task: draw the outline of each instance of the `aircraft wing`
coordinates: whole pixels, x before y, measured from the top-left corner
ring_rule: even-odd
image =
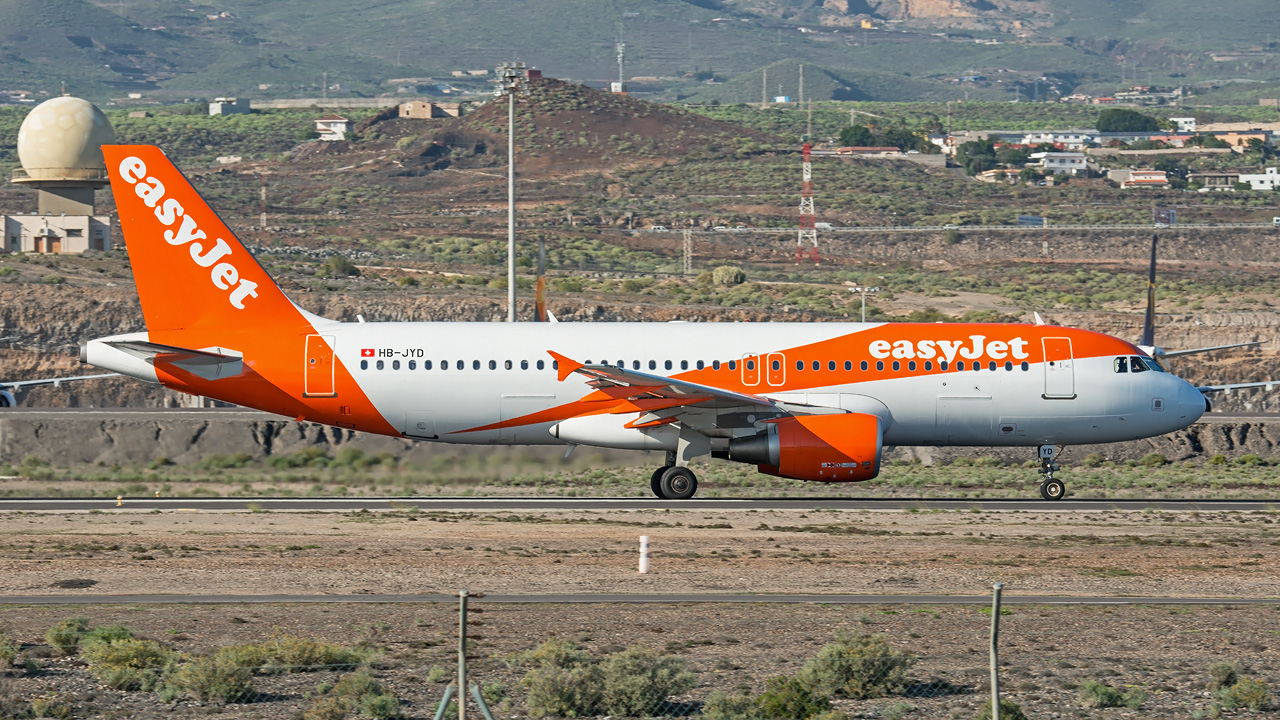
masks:
[[[661,405],[668,407],[697,404],[703,407],[736,407],[754,405],[776,408],[777,402],[762,396],[735,392],[715,387],[608,365],[585,365],[553,351],[547,351],[558,363],[558,377],[562,381],[575,372],[591,378],[590,383],[598,391],[587,397],[602,400],[612,399],[637,401],[654,400],[666,400]]]
[[[1273,389],[1280,381],[1262,381],[1256,382],[1216,385],[1196,387],[1203,394],[1252,388],[1263,387],[1269,390]]]
[[[45,378],[33,380],[6,382],[0,382],[0,389],[9,389],[26,388],[49,385],[57,387],[66,382],[114,377],[119,376],[118,372],[101,374],[52,378]]]
[[[1254,341],[1250,342],[1208,347],[1180,350],[1160,350],[1159,353],[1162,358],[1174,357],[1215,351],[1220,350],[1256,346],[1263,344],[1263,341]]]

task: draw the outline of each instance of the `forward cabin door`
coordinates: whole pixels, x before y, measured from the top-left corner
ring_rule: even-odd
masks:
[[[332,397],[336,396],[334,377],[333,336],[309,335],[306,340],[304,383],[304,397]]]
[[[1044,355],[1044,399],[1075,399],[1073,359],[1071,343],[1070,339],[1065,337],[1053,338],[1046,337],[1042,339]]]

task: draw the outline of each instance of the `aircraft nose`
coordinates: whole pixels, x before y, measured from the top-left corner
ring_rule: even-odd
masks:
[[[1204,414],[1208,407],[1205,396],[1192,385],[1185,381],[1180,381],[1181,385],[1178,396],[1179,408],[1184,419],[1188,424],[1196,421]]]

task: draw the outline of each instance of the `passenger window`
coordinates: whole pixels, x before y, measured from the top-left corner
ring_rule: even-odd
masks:
[[[721,366],[721,362],[717,360],[713,361],[712,362],[712,369],[715,370],[720,370]]]
[[[821,366],[820,361],[816,360],[812,361],[812,367],[814,371],[817,371],[821,369]]]
[[[497,364],[495,360],[492,360],[488,361],[488,368],[491,370],[496,370],[497,366]]]
[[[965,363],[962,361],[960,361],[956,363],[956,369],[959,371],[964,371],[965,369]]]
[[[991,371],[995,371],[997,368],[997,363],[994,361],[990,361],[988,365],[988,369]]]
[[[652,360],[651,359],[648,363],[648,368],[651,370],[656,370],[657,366],[656,361]]]
[[[945,361],[940,361],[939,366],[940,371],[947,371],[949,368],[949,362]]]
[[[664,369],[668,370],[672,370],[673,368],[673,364],[671,360],[666,360],[664,364]]]
[[[864,360],[860,362],[860,368],[863,372],[868,370],[868,362]]]
[[[924,365],[924,369],[927,371],[932,371],[933,369],[933,365],[932,361],[926,361]]]
[[[699,359],[696,363],[696,369],[700,370],[704,369],[704,362],[700,360]]]
[[[551,368],[555,370],[558,370],[558,361],[553,360],[551,364]],[[542,366],[541,360],[539,364],[540,369]]]
[[[529,366],[528,361],[526,360],[521,360],[520,363],[520,368],[523,370],[527,370]]]
[[[513,367],[513,362],[510,360],[506,360],[504,363],[504,368],[507,370],[511,370]]]
[[[412,360],[409,360],[407,364],[407,369],[410,370],[416,370],[416,361]]]
[[[465,369],[465,365],[464,361],[460,360],[456,360],[455,366],[457,370],[461,370]]]
[[[392,369],[395,370],[399,370],[400,368],[400,362],[399,360],[396,360],[392,361]]]
[[[1021,363],[1021,368],[1024,372],[1029,370],[1029,364],[1026,360]]]
[[[1129,360],[1131,371],[1135,373],[1147,371],[1149,369],[1143,359],[1137,356],[1131,356]]]
[[[917,369],[917,363],[914,361],[910,361],[908,364],[908,370],[912,371],[916,371]]]
[[[1119,357],[1114,360],[1114,373],[1128,373],[1128,359],[1125,357]]]
[[[892,368],[894,371],[898,371],[901,369],[901,365],[900,361],[895,360],[892,364]]]
[[[877,361],[876,366],[877,371],[883,371],[884,369],[884,362],[882,361]]]
[[[376,369],[379,370],[383,370],[384,368],[384,361],[379,359],[376,363]]]
[[[542,360],[538,360],[536,363],[536,369],[539,370],[543,370],[545,366],[545,362]]]
[[[472,363],[473,370],[479,370],[481,366],[481,364],[479,360],[473,360]]]
[[[632,362],[632,369],[637,370],[641,369],[641,365],[640,361],[636,360]]]
[[[828,364],[828,370],[831,371],[835,371],[837,367],[837,365],[835,361],[829,361]]]
[[[1006,361],[1004,365],[1005,370],[1008,371],[1012,371],[1013,367],[1011,361]]]
[[[804,361],[797,361],[796,364],[796,368],[798,371],[802,371],[805,369],[805,365]]]
[[[368,368],[368,361],[366,360],[361,360],[360,364],[360,368],[363,370],[367,370]]]
[[[680,369],[683,370],[687,370],[689,364],[687,360],[683,360],[681,361],[680,362]]]
[[[432,368],[432,361],[428,360],[424,360],[423,367],[424,370],[431,370]]]
[[[747,371],[748,370],[751,371],[755,370],[755,361],[750,359],[745,361]]]
[[[728,370],[733,371],[737,369],[737,365],[736,361],[732,360],[727,363]]]

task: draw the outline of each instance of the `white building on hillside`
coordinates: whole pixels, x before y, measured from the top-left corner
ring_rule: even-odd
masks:
[[[1044,152],[1031,154],[1030,158],[1037,161],[1047,174],[1057,174],[1064,173],[1074,175],[1085,173],[1088,168],[1085,153],[1069,152]]]
[[[1252,190],[1259,190],[1273,191],[1280,186],[1280,173],[1278,168],[1266,168],[1265,172],[1256,174],[1240,173],[1238,182],[1250,184]]]
[[[325,141],[343,141],[352,128],[351,120],[335,114],[330,114],[315,120],[315,130],[320,135],[319,139]]]

